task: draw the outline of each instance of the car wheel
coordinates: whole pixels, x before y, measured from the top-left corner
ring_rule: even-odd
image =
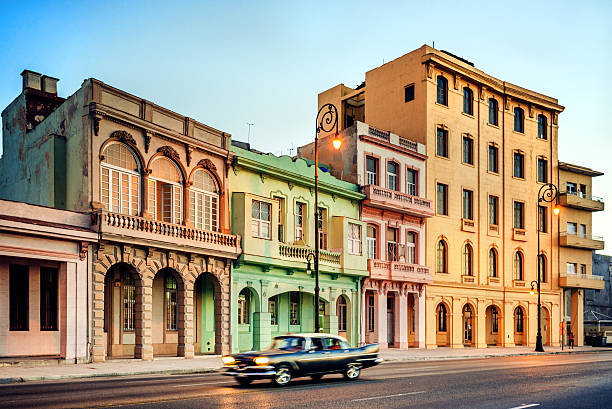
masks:
[[[291,370],[288,366],[284,365],[280,365],[282,366],[277,367],[276,371],[272,380],[275,385],[280,386],[286,386],[290,382],[292,377]]]
[[[349,364],[346,368],[344,372],[344,375],[345,379],[351,380],[355,380],[359,378],[360,372],[360,368],[358,365],[354,364]]]
[[[236,380],[240,386],[247,386],[251,384],[252,380],[251,378],[245,377],[237,377]]]
[[[314,375],[310,375],[311,379],[316,381],[320,380],[323,376],[323,374],[312,374]]]

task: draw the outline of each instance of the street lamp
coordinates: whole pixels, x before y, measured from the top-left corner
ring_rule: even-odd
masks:
[[[537,227],[538,232],[537,237],[537,281],[531,283],[531,290],[530,292],[533,296],[534,288],[534,284],[537,284],[538,301],[537,328],[536,346],[535,351],[538,352],[544,352],[542,341],[541,324],[541,265],[540,242],[540,222],[541,224],[540,215],[540,203],[550,203],[558,199],[558,189],[553,183],[547,183],[540,187],[538,194]],[[559,215],[559,209],[556,204],[553,210],[554,215]]]
[[[315,328],[316,333],[320,332],[319,313],[319,300],[320,296],[319,279],[319,234],[318,195],[318,138],[321,131],[328,133],[335,129],[335,135],[332,144],[335,149],[339,149],[342,143],[341,139],[338,136],[338,113],[337,109],[333,104],[327,103],[322,106],[317,113],[316,122],[315,144],[314,148],[315,164],[315,193],[314,208],[315,240],[315,251],[314,256],[309,252],[307,259],[308,264],[307,269],[310,270],[310,263],[311,257],[313,257],[315,277],[315,297],[314,306]]]

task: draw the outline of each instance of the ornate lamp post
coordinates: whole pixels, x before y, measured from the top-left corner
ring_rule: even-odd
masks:
[[[338,113],[337,109],[333,104],[327,103],[320,108],[317,114],[316,121],[316,127],[314,153],[315,159],[315,196],[314,207],[315,241],[315,252],[307,254],[307,271],[311,272],[311,260],[314,261],[315,283],[314,315],[315,319],[315,332],[320,332],[319,313],[320,292],[319,281],[319,233],[318,194],[318,136],[321,131],[327,133],[335,129],[335,136],[331,143],[335,149],[339,149],[342,143],[338,136]]]
[[[538,299],[537,330],[536,345],[535,352],[544,352],[542,341],[541,324],[541,265],[540,242],[540,213],[539,208],[541,203],[550,203],[558,199],[558,189],[553,183],[548,183],[541,186],[538,193],[537,226],[538,233],[537,236],[537,281],[531,281],[531,289],[530,293],[533,295],[535,283],[537,286]],[[559,215],[559,208],[555,205],[552,212],[556,215]]]

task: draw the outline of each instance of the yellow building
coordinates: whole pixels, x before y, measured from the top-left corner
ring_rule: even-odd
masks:
[[[530,294],[530,283],[537,279],[538,191],[546,183],[558,184],[557,136],[559,115],[564,109],[555,99],[495,78],[476,68],[470,62],[446,52],[424,46],[366,73],[365,83],[354,89],[340,84],[320,94],[318,104],[332,103],[338,107],[342,129],[358,121],[426,145],[426,167],[425,196],[435,202],[436,215],[426,221],[425,264],[433,266],[433,283],[426,286],[426,347],[448,346],[452,347],[497,345],[502,346],[535,345],[537,329],[537,296]],[[543,230],[539,238],[543,255],[542,312],[543,344],[560,345],[561,298],[558,264],[558,223],[548,203],[542,211]]]
[[[592,235],[592,212],[604,210],[604,204],[602,199],[592,195],[592,177],[604,175],[603,173],[584,167],[562,162],[559,162],[559,187],[561,192],[559,200],[564,209],[560,214],[560,253],[559,262],[560,276],[559,280],[560,286],[563,290],[563,313],[566,323],[567,334],[571,331],[574,335],[576,345],[583,346],[584,330],[583,326],[584,308],[584,289],[594,289],[601,290],[606,286],[602,276],[592,275],[592,268],[593,250],[602,250],[604,246],[603,238]]]

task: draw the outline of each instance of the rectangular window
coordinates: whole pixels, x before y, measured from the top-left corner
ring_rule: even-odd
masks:
[[[472,165],[474,164],[473,159],[473,142],[472,138],[466,137],[464,135],[463,140],[463,163]]]
[[[497,173],[499,172],[498,157],[498,149],[496,146],[490,145],[489,146],[488,165],[488,169],[490,172]]]
[[[361,255],[361,226],[357,224],[353,223],[348,223],[348,231],[349,235],[348,242],[348,254]]]
[[[542,183],[546,183],[548,182],[547,175],[547,160],[543,158],[538,158],[537,161],[538,182]]]
[[[245,292],[241,292],[238,297],[238,325],[243,324],[242,325],[250,323],[250,314],[249,307],[250,299]]]
[[[405,87],[405,92],[404,94],[405,98],[405,102],[408,102],[414,100],[415,96],[415,88],[414,84],[412,84]]]
[[[368,332],[374,332],[375,330],[375,302],[374,295],[370,294],[368,296]]]
[[[489,123],[496,126],[498,125],[498,106],[497,102],[494,98],[490,98],[489,101]]]
[[[444,157],[448,158],[448,133],[445,129],[438,128],[437,131],[437,145],[436,143],[437,148],[436,152],[438,156]]]
[[[101,170],[102,174],[101,187],[101,197],[103,205],[110,211],[133,215],[138,215],[138,201],[139,197],[138,186],[138,176],[106,167],[102,166]]]
[[[271,239],[271,206],[269,203],[253,200],[252,203],[252,217],[251,221],[252,227],[252,236],[258,238]]]
[[[575,183],[570,182],[566,182],[566,192],[569,194],[576,195],[577,193],[577,184]]]
[[[514,228],[519,229],[524,229],[524,203],[515,201],[514,204]]]
[[[539,231],[545,233],[547,232],[547,208],[543,206],[539,206],[538,209],[539,213],[538,217],[539,223]]]
[[[398,176],[398,166],[397,164],[393,162],[389,162],[387,165],[387,185],[388,189],[396,191],[397,190],[399,190],[399,186],[397,182]]]
[[[489,196],[489,224],[495,226],[499,225],[498,224],[498,197],[494,196]]]
[[[278,297],[274,296],[268,299],[268,311],[271,315],[271,325],[278,325],[278,321],[277,318],[278,314],[277,307],[277,298]]]
[[[410,195],[417,196],[418,194],[417,184],[418,178],[418,172],[415,170],[411,169],[407,169],[406,178],[407,176],[406,189],[406,193]]]
[[[585,264],[581,264],[580,267],[580,274],[585,275],[586,275],[586,266]]]
[[[586,226],[585,224],[581,224],[580,227],[580,237],[586,237]]]
[[[408,232],[406,242],[406,262],[409,264],[417,264],[416,245],[418,235],[414,232]]]
[[[366,185],[378,185],[378,179],[377,175],[378,171],[378,159],[367,155],[366,160]]]
[[[388,226],[386,235],[387,247],[387,261],[398,261],[398,245],[397,241],[398,229],[389,227]]]
[[[524,155],[518,152],[514,152],[514,171],[513,173],[514,177],[520,178],[524,178]]]
[[[448,186],[444,184],[438,183],[437,186],[437,213],[441,215],[448,215]]]
[[[285,199],[281,197],[276,197],[275,195],[274,199],[278,204],[279,209],[278,214],[278,241],[284,243],[285,241]]]
[[[567,222],[566,228],[567,230],[567,234],[574,235],[578,234],[577,233],[577,223],[571,222]]]
[[[124,273],[123,278],[123,327],[124,331],[128,332],[135,331],[135,311],[136,293],[136,289],[135,282],[132,276],[128,273]]]
[[[567,274],[576,274],[576,270],[577,264],[575,263],[567,263],[566,266],[566,270]]]
[[[177,282],[173,275],[167,274],[165,278],[165,290],[166,312],[166,330],[172,331],[176,331],[178,328],[178,316],[177,312],[178,302]]]
[[[58,272],[57,268],[41,267],[40,270],[40,331],[56,331],[58,328],[57,324],[58,302]]]
[[[304,232],[304,224],[305,208],[305,204],[297,202],[295,208],[295,241],[305,241]]]
[[[367,226],[367,235],[366,239],[367,253],[367,257],[370,259],[377,259],[377,238],[376,236],[377,232],[375,227],[371,226]]]
[[[327,229],[328,231],[327,224],[327,210],[319,207],[317,216],[318,220],[319,240],[319,248],[323,250],[327,250]]]
[[[26,265],[20,265],[10,264],[9,267],[9,328],[10,331],[29,331],[29,267]]]
[[[473,220],[473,192],[470,190],[464,189],[463,192],[462,196],[463,206],[463,218],[469,220]]]
[[[583,198],[587,198],[587,186],[584,184],[580,184],[579,192],[579,196]]]
[[[291,291],[290,294],[290,325],[300,325],[300,292]]]

